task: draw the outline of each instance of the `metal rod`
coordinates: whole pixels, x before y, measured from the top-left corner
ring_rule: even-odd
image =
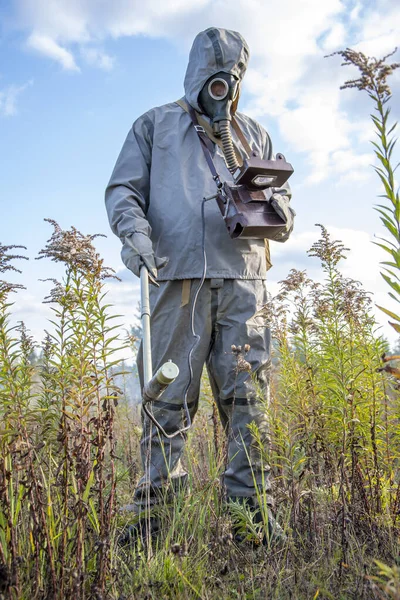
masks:
[[[151,341],[150,324],[150,310],[149,287],[149,280],[147,267],[143,265],[140,270],[141,290],[141,311],[142,333],[143,368],[144,384],[145,386],[151,379],[153,374],[152,369]]]

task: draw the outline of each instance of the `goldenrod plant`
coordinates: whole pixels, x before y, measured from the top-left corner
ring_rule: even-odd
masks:
[[[13,329],[7,325],[7,294],[19,287],[2,281],[0,335],[0,408],[2,424],[0,439],[1,492],[0,499],[0,556],[8,597],[18,599],[30,597],[51,598],[70,598],[103,597],[111,584],[113,553],[113,535],[116,495],[114,417],[119,392],[113,382],[112,369],[119,361],[113,358],[117,337],[111,316],[107,314],[103,281],[114,274],[104,266],[92,243],[95,236],[84,236],[75,229],[64,231],[53,221],[54,232],[39,256],[64,263],[65,277],[62,283],[56,282],[47,300],[52,303],[54,330],[46,336],[38,369],[29,363],[33,342],[23,325]],[[8,248],[2,247],[1,259],[2,271],[10,269]]]
[[[343,66],[356,66],[360,73],[359,78],[346,81],[340,89],[350,89],[354,88],[367,93],[374,106],[374,111],[371,117],[374,124],[376,136],[375,141],[371,141],[378,163],[374,168],[383,186],[383,193],[381,197],[388,201],[384,204],[380,204],[375,207],[380,215],[380,219],[389,236],[376,244],[390,255],[390,259],[383,262],[384,268],[381,274],[384,279],[391,289],[389,295],[395,302],[400,302],[400,204],[399,189],[395,179],[395,172],[398,165],[393,163],[393,154],[397,140],[394,134],[398,122],[390,123],[390,102],[393,96],[387,79],[400,67],[400,63],[387,63],[386,61],[397,52],[397,48],[392,52],[380,59],[369,57],[361,52],[349,48],[336,52],[330,56],[339,55],[344,59]],[[391,318],[390,325],[400,334],[400,315],[384,307],[378,307]]]
[[[281,284],[281,292],[267,308],[266,318],[271,322],[273,334],[277,340],[280,362],[271,406],[274,448],[272,461],[282,482],[281,492],[292,507],[291,523],[295,533],[302,530],[301,504],[308,506],[310,522],[309,539],[317,535],[320,518],[314,512],[320,509],[323,498],[329,497],[337,506],[336,527],[342,532],[341,541],[344,562],[347,555],[347,536],[350,528],[368,529],[372,518],[383,519],[388,523],[396,519],[397,489],[393,485],[393,468],[385,459],[393,456],[388,441],[388,429],[394,418],[387,406],[384,380],[377,370],[386,342],[375,333],[377,327],[371,312],[371,300],[357,282],[343,277],[339,270],[341,261],[345,259],[346,250],[340,242],[332,240],[326,229],[321,226],[321,237],[311,248],[309,255],[320,259],[325,278],[321,284],[311,281],[305,273],[293,270]]]

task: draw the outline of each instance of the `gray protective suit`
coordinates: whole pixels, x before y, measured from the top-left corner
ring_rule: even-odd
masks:
[[[194,294],[203,271],[201,212],[202,197],[214,194],[216,189],[190,116],[176,102],[150,110],[135,121],[122,148],[106,192],[106,205],[112,230],[122,240],[124,263],[131,249],[125,238],[138,233],[151,238],[155,255],[169,258],[169,262],[157,273],[161,288],[151,287],[153,369],[158,369],[166,359],[172,359],[180,368],[180,375],[153,408],[156,417],[167,431],[175,431],[182,421],[181,411],[184,389],[188,381],[188,353],[194,342],[190,327],[190,314]],[[230,239],[215,200],[205,204],[205,245],[207,257],[206,281],[199,295],[195,316],[195,328],[201,339],[193,358],[193,380],[187,397],[192,416],[196,413],[202,368],[206,363],[214,395],[229,439],[229,461],[224,477],[227,495],[237,497],[255,497],[257,485],[268,489],[267,465],[262,466],[252,444],[248,424],[254,421],[259,427],[263,436],[267,435],[264,400],[267,394],[270,353],[270,332],[255,316],[266,300],[265,280],[267,269],[264,240]],[[208,78],[221,71],[233,74],[241,80],[246,70],[249,54],[246,42],[237,32],[212,28],[196,36],[190,55],[185,81],[186,100],[199,112],[198,95]],[[142,455],[145,474],[137,488],[136,501],[139,505],[150,486],[155,496],[162,485],[172,480],[181,481],[185,474],[180,461],[185,439],[180,436],[168,441],[147,423],[142,440]],[[272,148],[269,136],[258,123],[241,113],[235,113],[238,123],[251,148],[264,158],[272,158]],[[250,352],[246,355],[253,372],[237,372],[236,359],[231,350],[231,345],[250,344]],[[213,160],[221,180],[233,181],[220,148],[215,144]],[[286,212],[290,190],[286,188],[275,191],[283,195]],[[236,146],[245,153],[236,134],[231,132]],[[141,357],[139,353],[138,365],[141,374]],[[292,226],[281,241],[287,239]]]

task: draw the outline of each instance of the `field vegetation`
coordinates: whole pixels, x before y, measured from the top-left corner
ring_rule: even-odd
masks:
[[[63,230],[52,220],[53,231],[39,258],[61,262],[66,271],[62,282],[53,281],[49,297],[53,312],[51,332],[46,334],[38,360],[33,360],[36,344],[23,324],[11,327],[12,297],[22,287],[8,282],[8,273],[23,266],[23,247],[0,246],[0,598],[16,600],[35,599],[217,599],[400,599],[399,531],[400,527],[400,440],[398,374],[373,316],[373,298],[355,280],[344,278],[340,270],[348,250],[321,225],[319,238],[308,252],[320,261],[323,281],[313,282],[305,271],[291,270],[278,293],[256,317],[261,325],[271,327],[274,342],[270,400],[263,399],[270,423],[270,442],[267,447],[254,426],[254,440],[265,463],[271,465],[278,518],[287,538],[277,543],[262,544],[265,524],[255,524],[251,513],[239,505],[228,515],[219,477],[226,460],[226,443],[206,376],[203,380],[200,410],[189,436],[184,459],[189,472],[189,488],[167,497],[157,508],[162,530],[156,539],[123,547],[117,541],[133,517],[119,510],[130,501],[141,470],[139,451],[141,422],[123,391],[123,363],[115,357],[123,344],[136,346],[135,339],[122,340],[116,317],[107,302],[104,282],[115,274],[104,265],[94,246],[94,236],[84,235],[75,229]],[[389,238],[379,242],[390,256],[382,271],[394,300],[400,299],[400,203],[391,160],[394,146],[388,108],[390,93],[386,80],[395,66],[347,50],[341,53],[346,62],[358,66],[362,77],[349,83],[369,93],[377,111],[373,116],[378,136],[375,148],[380,166],[376,168],[384,189],[384,202],[378,209]],[[232,520],[247,538],[238,545],[232,538]],[[400,332],[400,317],[383,307],[396,330]],[[268,511],[265,497],[258,498],[264,515]]]

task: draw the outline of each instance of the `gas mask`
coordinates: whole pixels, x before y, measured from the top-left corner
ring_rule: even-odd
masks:
[[[214,135],[221,138],[223,150],[228,168],[232,172],[236,170],[239,166],[235,153],[230,128],[230,124],[232,117],[237,105],[239,94],[239,86],[238,79],[229,73],[222,72],[218,72],[207,80],[199,95],[199,102],[204,112],[212,121]]]
[[[237,101],[239,93],[239,88],[238,79],[232,75],[224,72],[219,72],[208,79],[202,89],[199,95],[199,102],[203,110],[212,120],[214,134],[218,136],[221,121],[231,121],[233,104]]]

